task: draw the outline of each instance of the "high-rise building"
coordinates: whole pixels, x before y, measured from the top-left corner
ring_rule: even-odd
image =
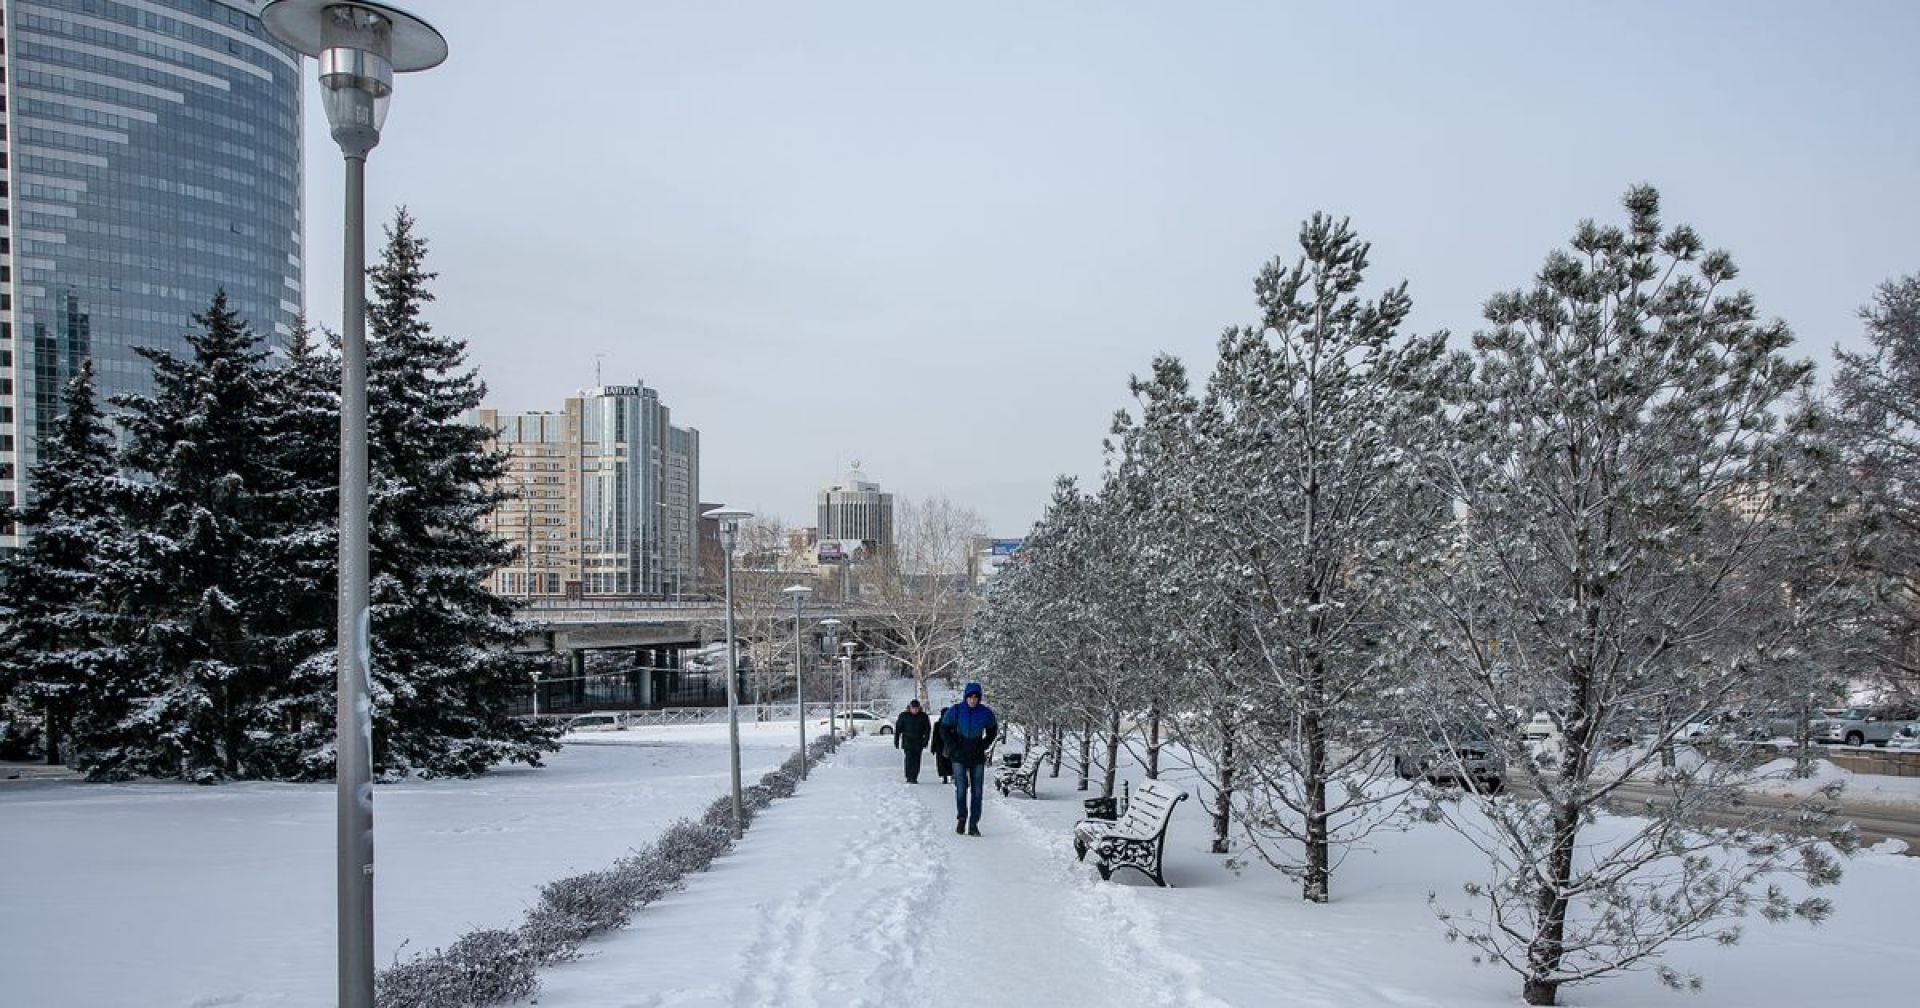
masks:
[[[480,409],[477,422],[497,431],[496,448],[508,452],[510,472],[502,488],[513,496],[492,517],[493,533],[521,550],[517,562],[494,573],[494,590],[509,597],[576,597],[674,594],[694,590],[698,569],[699,431],[672,426],[670,412],[653,388],[639,385],[594,387],[566,400],[564,412],[506,414]]]
[[[879,484],[868,481],[857,461],[839,484],[823,488],[818,495],[818,537],[823,549],[829,541],[858,541],[869,552],[890,550],[893,544],[893,494],[881,491]]]
[[[100,397],[151,390],[151,364],[133,352],[136,345],[186,352],[185,335],[219,288],[261,337],[283,342],[302,308],[300,58],[267,36],[257,15],[265,0],[0,0],[0,335],[0,495],[17,500],[41,429],[58,415],[60,391],[83,360],[92,359]],[[8,528],[0,546],[19,545]]]

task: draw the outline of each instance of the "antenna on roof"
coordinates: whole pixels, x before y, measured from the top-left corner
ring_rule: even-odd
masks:
[[[601,363],[606,354],[602,353],[594,353],[595,381],[595,387],[602,386]]]

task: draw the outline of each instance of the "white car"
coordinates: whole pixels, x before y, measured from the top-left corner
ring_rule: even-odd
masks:
[[[627,718],[623,713],[597,712],[575,716],[567,722],[565,728],[566,733],[627,730]]]
[[[858,709],[839,713],[840,729],[851,736],[864,732],[890,736],[893,732],[892,722],[867,711]],[[830,719],[823,718],[816,723],[820,727],[828,727]]]

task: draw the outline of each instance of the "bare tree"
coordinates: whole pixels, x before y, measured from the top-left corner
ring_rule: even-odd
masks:
[[[917,501],[901,501],[896,511],[894,546],[869,562],[861,581],[861,608],[882,623],[882,631],[868,640],[871,646],[906,669],[914,679],[916,696],[924,703],[929,701],[927,682],[934,677],[954,678],[960,656],[961,640],[980,598],[969,578],[969,559],[977,541],[986,535],[986,523],[977,512],[940,497]]]

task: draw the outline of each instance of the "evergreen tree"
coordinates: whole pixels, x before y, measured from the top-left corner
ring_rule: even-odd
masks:
[[[1920,275],[1910,275],[1883,284],[1876,292],[1872,304],[1861,311],[1869,348],[1863,352],[1835,351],[1839,364],[1834,385],[1836,421],[1846,447],[1846,472],[1864,483],[1872,506],[1862,511],[1873,521],[1885,523],[1885,534],[1867,566],[1883,586],[1876,617],[1881,645],[1865,667],[1882,673],[1886,691],[1909,700],[1920,698],[1920,525],[1920,485],[1913,474],[1920,472]]]
[[[1236,607],[1251,644],[1242,697],[1257,714],[1258,730],[1247,735],[1248,836],[1263,859],[1300,879],[1304,900],[1327,902],[1336,850],[1382,824],[1390,807],[1378,786],[1387,734],[1356,730],[1383,715],[1375,706],[1392,691],[1398,666],[1379,646],[1404,605],[1403,571],[1444,520],[1444,503],[1421,478],[1422,460],[1437,448],[1442,337],[1403,339],[1397,331],[1412,307],[1403,283],[1361,300],[1369,249],[1344,221],[1315,214],[1299,228],[1300,258],[1271,261],[1255,280],[1261,323],[1228,331],[1195,420],[1195,453],[1208,478],[1206,517],[1192,525],[1192,554],[1213,559],[1213,595]]]
[[[0,605],[6,610],[0,628],[0,692],[43,715],[46,763],[63,763],[63,740],[90,683],[100,675],[109,626],[100,608],[103,546],[116,527],[114,504],[124,489],[114,464],[112,435],[96,403],[91,360],[85,360],[63,391],[63,413],[50,425],[38,447],[38,457],[29,474],[30,501],[6,515],[29,539],[24,547],[0,560]]]
[[[120,648],[110,674],[96,681],[87,699],[96,710],[85,751],[86,768],[95,777],[177,776],[202,782],[271,772],[254,760],[253,740],[275,728],[266,703],[277,687],[275,667],[265,660],[255,636],[266,605],[274,601],[280,570],[264,561],[260,540],[269,516],[270,492],[283,481],[265,452],[267,352],[220,291],[186,338],[192,353],[184,359],[151,347],[136,350],[153,364],[153,394],[116,396],[129,437],[119,463],[139,479],[128,483],[119,534],[109,548],[116,562],[106,591]]]
[[[302,320],[297,326],[284,356],[269,374],[261,451],[276,481],[262,494],[259,564],[274,573],[266,581],[254,633],[261,659],[272,669],[274,686],[264,710],[275,729],[259,741],[260,755],[275,777],[324,777],[331,773],[336,687],[335,627],[337,606],[339,367]]]
[[[508,716],[513,692],[529,679],[525,662],[508,649],[524,633],[508,603],[485,588],[492,571],[512,559],[512,550],[479,525],[504,497],[496,488],[506,466],[505,455],[487,450],[490,431],[465,420],[481,401],[485,388],[465,365],[464,342],[435,334],[422,314],[432,298],[425,240],[414,235],[413,219],[402,210],[389,228],[380,263],[369,270],[373,291],[369,306],[369,411],[372,673],[375,706],[374,761],[379,772],[472,775],[507,760],[538,765],[540,753],[558,748],[548,731]]]
[[[1796,565],[1810,571],[1830,548],[1825,525],[1790,520],[1823,485],[1781,409],[1806,382],[1810,366],[1783,356],[1792,339],[1783,322],[1759,322],[1751,295],[1727,290],[1737,272],[1727,253],[1707,250],[1691,228],[1661,226],[1657,193],[1643,186],[1626,194],[1627,227],[1581,224],[1568,251],[1550,253],[1532,288],[1494,296],[1450,394],[1455,437],[1443,481],[1462,508],[1453,543],[1425,561],[1423,633],[1433,692],[1425,709],[1454,714],[1439,727],[1463,731],[1510,707],[1559,713],[1565,750],[1551,765],[1518,757],[1535,800],[1471,799],[1472,816],[1439,809],[1489,856],[1489,877],[1468,887],[1470,908],[1441,910],[1452,934],[1520,975],[1527,1004],[1555,1004],[1561,985],[1646,966],[1673,985],[1695,982],[1659,962],[1669,942],[1698,938],[1735,941],[1745,915],[1820,920],[1832,909],[1824,898],[1791,899],[1768,877],[1794,874],[1817,887],[1840,877],[1832,850],[1851,846],[1850,834],[1817,835],[1822,801],[1785,811],[1751,808],[1741,798],[1757,771],[1738,760],[1692,757],[1665,768],[1657,762],[1685,721],[1719,710],[1757,709],[1771,678],[1757,672],[1788,649],[1801,648],[1831,609],[1830,585],[1801,585],[1783,594],[1777,574]],[[1655,791],[1643,817],[1592,829],[1609,799],[1631,786]],[[1648,718],[1655,727],[1650,742],[1635,735]],[[1516,744],[1501,730],[1489,744]]]

